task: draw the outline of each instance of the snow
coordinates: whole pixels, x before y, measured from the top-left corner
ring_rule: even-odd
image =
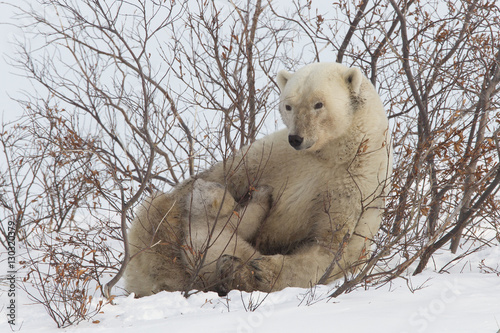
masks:
[[[268,294],[258,292],[250,293],[231,291],[227,297],[218,297],[216,293],[197,293],[186,299],[180,292],[162,292],[153,296],[136,299],[131,296],[117,296],[112,304],[105,305],[98,314],[90,320],[71,327],[59,330],[40,304],[34,304],[18,289],[16,323],[13,331],[43,333],[60,331],[77,333],[96,332],[124,333],[129,332],[287,332],[453,332],[496,332],[500,330],[500,277],[493,273],[486,273],[480,269],[481,262],[491,267],[500,263],[500,248],[496,246],[484,249],[465,258],[447,272],[439,274],[431,268],[416,276],[404,276],[384,285],[365,289],[360,288],[334,299],[327,297],[336,286],[319,286],[307,289],[291,288]],[[0,331],[4,332],[9,327],[5,310],[9,300],[6,287],[3,283],[0,287],[0,303],[4,305],[0,312]],[[450,254],[443,252],[436,257],[435,266],[440,267],[454,257]]]

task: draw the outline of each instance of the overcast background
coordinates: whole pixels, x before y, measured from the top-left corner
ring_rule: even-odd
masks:
[[[9,57],[15,56],[15,50],[14,41],[22,37],[20,29],[15,26],[15,22],[13,8],[10,3],[0,2],[0,48],[1,52],[0,65],[0,95],[2,119],[4,123],[12,121],[21,115],[22,111],[20,106],[11,98],[19,97],[22,89],[29,89],[28,85],[29,83],[27,79],[20,76],[19,70],[16,76],[15,69],[9,63]]]

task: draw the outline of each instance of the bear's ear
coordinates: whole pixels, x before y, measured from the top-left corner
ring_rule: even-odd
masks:
[[[283,91],[289,79],[292,75],[293,74],[285,70],[282,70],[278,72],[276,80],[277,80],[278,88],[279,86],[280,91]]]
[[[344,79],[350,88],[356,95],[359,94],[362,81],[362,75],[361,71],[357,68],[349,68],[344,75]]]

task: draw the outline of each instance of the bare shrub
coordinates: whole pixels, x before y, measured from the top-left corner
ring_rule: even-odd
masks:
[[[495,2],[450,0],[435,2],[378,0],[338,1],[333,5],[320,6],[314,1],[294,1],[285,5],[261,0],[236,2],[222,7],[216,2],[97,1],[39,0],[44,12],[28,6],[15,7],[27,36],[12,61],[34,85],[37,91],[20,100],[25,115],[15,124],[4,124],[0,138],[5,166],[0,171],[1,241],[5,247],[6,221],[15,221],[17,238],[31,257],[24,258],[29,273],[26,282],[33,282],[40,295],[33,297],[46,306],[59,327],[90,317],[89,302],[91,288],[102,287],[109,275],[126,266],[129,259],[126,244],[123,256],[117,259],[115,250],[96,238],[95,228],[127,244],[127,224],[133,217],[133,208],[147,194],[167,190],[277,127],[271,115],[278,99],[273,77],[279,68],[293,69],[313,61],[336,61],[360,67],[378,89],[392,123],[394,151],[393,189],[388,198],[384,222],[371,254],[359,259],[365,264],[358,275],[347,276],[333,297],[359,286],[388,281],[408,271],[416,275],[424,270],[435,251],[448,248],[457,254],[465,240],[480,247],[498,243],[499,227],[500,149],[498,84],[500,80],[500,10]],[[34,252],[35,245],[47,251],[42,257]],[[103,221],[81,227],[81,220]],[[496,272],[496,268],[482,267],[485,271]]]
[[[30,299],[43,305],[49,315],[55,322],[60,329],[90,319],[99,312],[102,306],[108,302],[100,297],[102,290],[102,279],[111,272],[118,270],[116,263],[119,258],[111,257],[116,252],[107,245],[108,237],[116,237],[116,235],[109,235],[109,228],[98,227],[97,225],[87,226],[83,229],[77,228],[56,233],[48,232],[41,223],[34,229],[29,241],[25,242],[26,253],[20,262],[21,270],[24,276],[22,280],[21,287],[27,294]]]

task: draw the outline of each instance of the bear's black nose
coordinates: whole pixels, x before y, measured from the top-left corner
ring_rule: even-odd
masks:
[[[288,140],[290,145],[295,148],[297,149],[302,143],[303,141],[303,137],[296,135],[289,135]]]

